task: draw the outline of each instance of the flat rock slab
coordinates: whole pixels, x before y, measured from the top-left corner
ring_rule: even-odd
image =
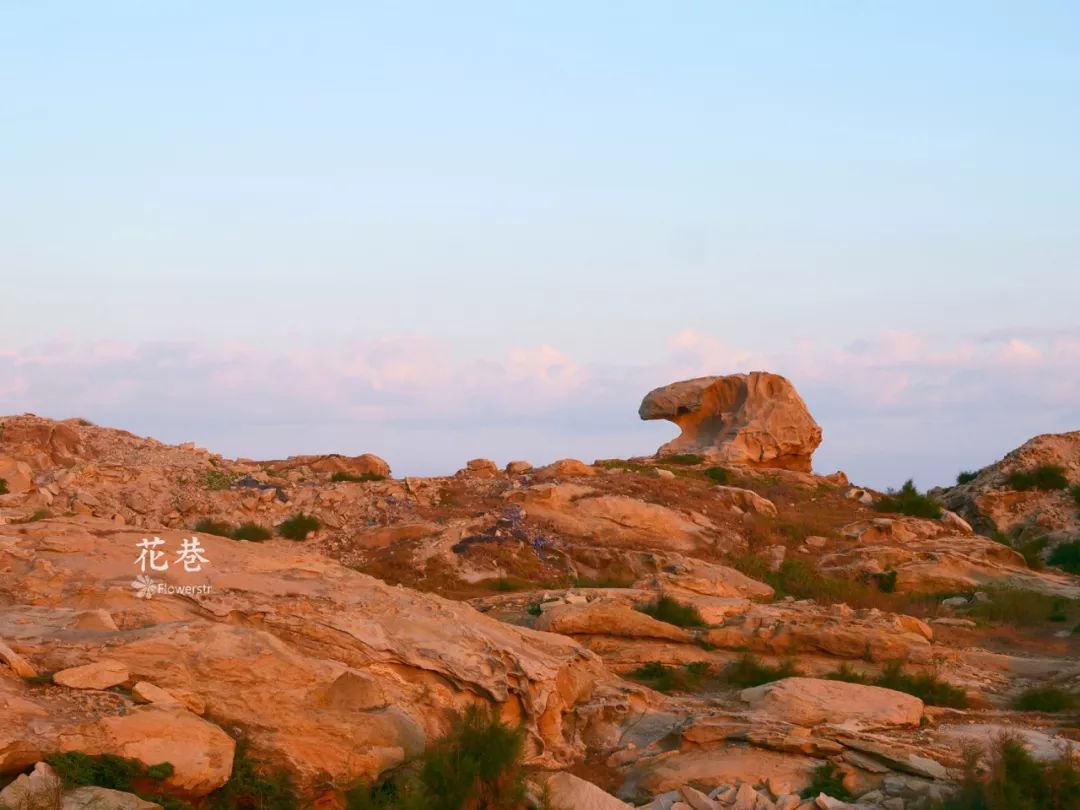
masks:
[[[821,679],[795,677],[782,680],[743,690],[739,696],[758,712],[799,725],[810,726],[826,723],[839,725],[853,721],[863,724],[895,726],[918,726],[925,706],[921,700],[911,695],[880,687]]]
[[[116,661],[102,660],[88,664],[59,671],[52,676],[54,683],[71,688],[82,689],[94,689],[101,690],[124,683],[129,679],[129,671],[126,665]]]

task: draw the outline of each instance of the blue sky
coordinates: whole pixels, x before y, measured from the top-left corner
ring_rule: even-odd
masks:
[[[725,373],[764,363],[793,378],[826,430],[820,460],[879,486],[916,474],[925,484],[944,481],[958,468],[992,460],[1034,432],[1080,428],[1080,227],[1080,13],[1069,3],[259,3],[9,2],[0,7],[0,323],[0,410],[85,416],[174,440],[195,439],[229,454],[272,455],[318,450],[382,451],[400,472],[446,472],[472,456],[620,455],[651,450],[672,431],[636,422],[636,404],[647,389],[687,373]],[[184,410],[153,401],[195,395],[201,400]]]

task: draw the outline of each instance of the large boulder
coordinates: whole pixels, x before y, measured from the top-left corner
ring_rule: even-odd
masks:
[[[638,411],[643,420],[666,419],[681,427],[682,435],[658,449],[658,455],[690,453],[702,455],[712,461],[762,467],[772,467],[807,472],[811,471],[811,456],[821,442],[822,432],[794,387],[786,378],[772,373],[758,372],[698,378],[674,383],[654,390],[645,396]]]
[[[792,677],[743,690],[739,696],[757,712],[801,726],[812,726],[823,723],[836,724],[852,722],[883,726],[917,726],[922,718],[923,702],[914,696],[881,687],[823,679]]]

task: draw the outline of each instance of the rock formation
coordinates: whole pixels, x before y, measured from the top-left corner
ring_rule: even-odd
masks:
[[[765,372],[757,371],[744,374],[698,378],[674,383],[650,391],[642,401],[638,414],[643,420],[666,419],[680,427],[681,435],[657,450],[659,456],[678,454],[699,454],[714,462],[810,472],[812,454],[821,442],[822,432],[793,386],[785,377]]]

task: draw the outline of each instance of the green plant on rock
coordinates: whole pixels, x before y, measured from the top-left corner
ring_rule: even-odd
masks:
[[[1074,501],[1077,506],[1080,507],[1080,484],[1075,484],[1069,489],[1070,494]]]
[[[889,490],[875,502],[874,507],[878,512],[894,512],[910,516],[934,519],[941,517],[943,510],[941,503],[935,499],[918,491],[914,484],[912,479],[908,479],[899,490]]]
[[[342,471],[337,471],[331,477],[331,481],[336,482],[342,482],[361,483],[387,480],[386,476],[375,473],[367,472],[359,474],[352,474]]]
[[[456,720],[449,734],[429,747],[415,764],[377,785],[359,784],[347,792],[346,801],[347,810],[518,810],[525,808],[526,794],[521,761],[524,748],[524,730],[502,724],[492,712],[471,707],[464,716]]]
[[[235,528],[230,534],[232,539],[253,542],[261,542],[272,538],[272,532],[267,528],[251,522],[247,522]]]
[[[635,609],[658,620],[680,627],[704,627],[706,624],[696,606],[682,603],[671,597],[664,595],[653,601],[636,605]]]
[[[278,527],[278,533],[285,538],[296,541],[302,541],[312,532],[317,531],[322,524],[317,517],[301,512],[283,521]]]
[[[661,463],[692,466],[702,464],[705,460],[703,456],[696,454],[675,454],[664,456],[660,459]]]
[[[237,476],[235,474],[217,470],[208,470],[204,475],[204,486],[207,490],[214,491],[221,491],[229,489]]]
[[[1049,564],[1074,574],[1080,574],[1080,540],[1073,540],[1059,545],[1052,550],[1048,558]]]
[[[957,485],[962,485],[970,482],[979,476],[979,471],[962,471],[957,475],[956,480]]]
[[[1065,490],[1069,485],[1065,468],[1059,465],[1045,464],[1026,471],[1016,471],[1008,475],[1007,482],[1012,489],[1023,491],[1034,489],[1045,491]]]
[[[1032,687],[1020,694],[1013,702],[1013,708],[1023,711],[1058,712],[1072,710],[1077,704],[1076,696],[1069,692],[1055,687]]]
[[[266,769],[249,756],[247,741],[239,740],[236,746],[230,778],[222,787],[210,794],[205,805],[205,810],[234,810],[241,808],[252,810],[299,810],[301,804],[291,776],[287,771],[280,769]]]
[[[832,798],[844,801],[854,798],[853,794],[843,785],[843,774],[833,762],[826,762],[814,770],[811,775],[811,781],[801,794],[803,798],[814,798],[823,793]]]
[[[802,674],[796,667],[792,661],[786,660],[776,666],[769,665],[764,663],[754,655],[747,653],[727,666],[722,673],[725,680],[733,686],[744,688],[756,686],[790,677],[798,676]]]
[[[952,685],[930,673],[920,673],[914,674],[905,672],[900,662],[891,662],[881,675],[873,681],[874,685],[913,695],[921,699],[924,703],[932,705],[957,708],[966,708],[968,703],[965,691]]]
[[[9,493],[8,485],[6,479],[0,477],[0,495],[4,495]]]
[[[222,521],[218,521],[208,518],[204,518],[197,522],[193,528],[193,531],[200,533],[226,537],[230,536],[233,531],[233,527],[228,523]]]
[[[1044,762],[1034,759],[1019,739],[1005,736],[991,746],[989,768],[984,772],[980,765],[981,753],[976,747],[965,751],[965,775],[957,791],[952,796],[932,806],[937,810],[1080,810],[1080,773],[1075,758],[1068,756]]]
[[[718,466],[713,466],[704,470],[704,474],[716,484],[724,485],[729,483],[731,477],[729,472],[726,468]]]
[[[665,665],[657,661],[652,661],[632,671],[629,675],[632,679],[636,680],[657,691],[664,692],[688,692],[697,689],[708,676],[711,668],[707,662],[692,662],[680,667],[673,667]]]

